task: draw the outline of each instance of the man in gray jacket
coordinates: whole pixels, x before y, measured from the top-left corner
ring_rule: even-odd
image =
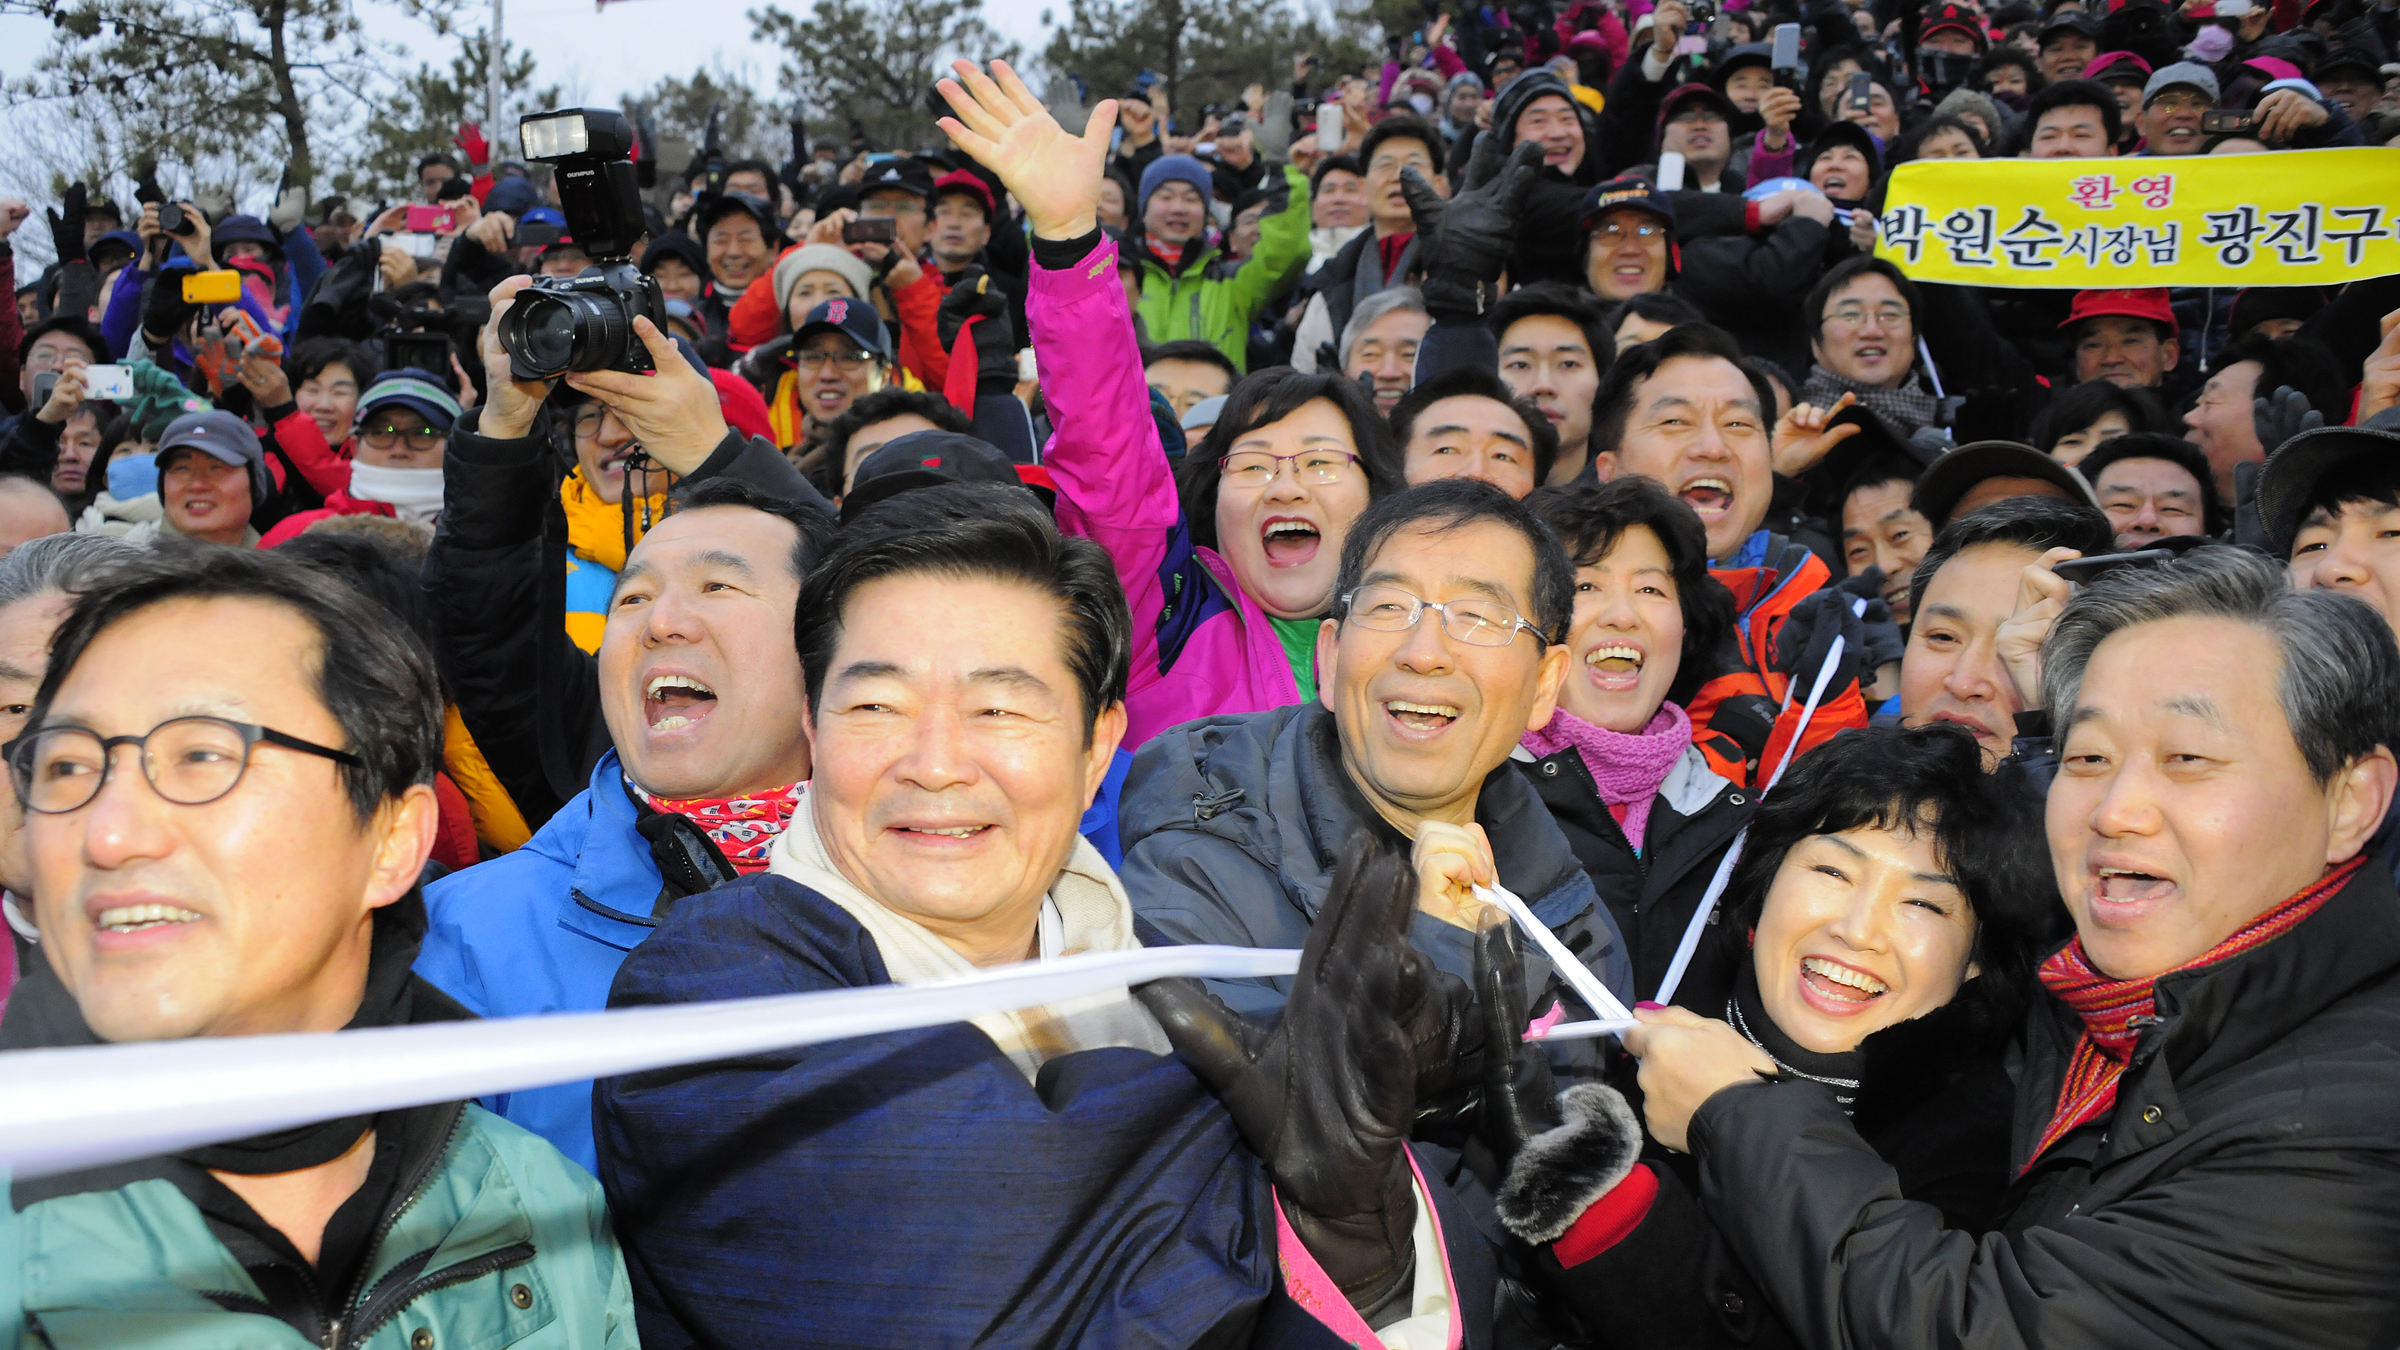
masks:
[[[1359,829],[1394,831],[1410,839],[1421,886],[1410,940],[1439,968],[1472,983],[1477,904],[1469,887],[1496,882],[1520,896],[1620,1000],[1633,997],[1625,944],[1564,837],[1530,787],[1505,764],[1523,733],[1550,720],[1569,660],[1562,642],[1573,606],[1573,569],[1553,535],[1517,502],[1480,481],[1446,479],[1380,501],[1353,527],[1344,546],[1332,610],[1316,636],[1317,698],[1296,707],[1197,720],[1157,736],[1136,755],[1120,807],[1125,882],[1140,916],[1176,942],[1295,948],[1305,941],[1344,843]],[[1289,980],[1213,987],[1235,1009],[1254,1013],[1280,1007]]]

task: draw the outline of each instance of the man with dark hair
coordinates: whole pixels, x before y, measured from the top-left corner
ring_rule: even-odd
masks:
[[[2114,93],[2106,85],[2096,81],[2066,78],[2045,88],[2030,101],[2025,118],[2028,137],[2025,158],[2095,158],[2115,156],[2122,131],[2122,109]]]
[[[1592,410],[1602,376],[1617,350],[1590,295],[1552,282],[1514,288],[1492,308],[1484,320],[1497,342],[1499,374],[1517,394],[1535,405],[1556,433],[1559,449],[1552,469],[1540,482],[1567,481],[1583,474],[1592,461]]]
[[[2039,703],[2031,664],[2013,673],[2003,651],[2003,631],[2024,607],[2020,592],[2027,569],[2064,558],[2108,553],[2113,542],[2108,518],[2089,507],[2038,497],[2005,500],[1964,516],[1940,531],[1910,580],[1910,604],[1913,620],[1901,666],[1901,711],[1904,726],[1953,721],[1976,735],[1988,771],[2009,754],[2016,731],[2015,715]],[[2038,649],[2044,618],[2029,614],[2035,631],[2018,635],[2017,650]]]
[[[1814,602],[1805,625],[1786,634],[1788,622],[1809,598],[1833,583],[1831,571],[1807,546],[1763,528],[1774,493],[1776,398],[1765,376],[1744,364],[1732,338],[1712,326],[1691,323],[1619,355],[1596,402],[1594,444],[1613,459],[1614,472],[1649,477],[1694,508],[1704,526],[1715,576],[1733,593],[1742,618],[1687,709],[1717,772],[1744,784],[1796,734],[1801,752],[1867,719],[1859,679],[1866,654],[1863,633],[1849,633],[1843,661],[1803,730],[1804,697],[1785,697],[1795,679],[1813,683],[1835,632],[1852,623],[1846,603]],[[1786,445],[1812,462],[1823,455],[1809,445],[1855,434],[1850,427],[1789,435]]]
[[[1818,281],[1803,304],[1813,366],[1797,400],[1830,410],[1845,392],[1880,416],[1895,435],[1903,438],[1934,422],[1937,400],[1919,377],[1917,350],[1922,305],[1917,288],[1892,262],[1866,255],[1842,261]]]
[[[1935,528],[1910,502],[1921,468],[1915,459],[1896,451],[1876,455],[1854,472],[1843,489],[1838,523],[1841,546],[1849,575],[1859,576],[1874,568],[1883,574],[1882,594],[1897,623],[1905,628],[1913,618],[1911,578],[1932,544]]]
[[[2161,567],[2117,569],[2066,602],[2043,649],[2042,686],[2059,732],[2060,772],[2048,792],[2048,851],[2076,936],[2042,963],[2015,1089],[2008,1201],[1989,1232],[1949,1231],[1932,1205],[1894,1203],[1898,1182],[1819,1082],[1758,1072],[1766,1059],[1733,1029],[1679,1013],[1645,1013],[1625,1043],[1639,1058],[1650,1137],[1690,1153],[1707,1182],[1701,1204],[1776,1310],[1811,1344],[2377,1346],[2400,1321],[2400,1251],[2389,1238],[2400,1201],[2400,1146],[2388,1105],[2400,1088],[2400,933],[2391,874],[2365,857],[2400,780],[2400,655],[2388,626],[2363,603],[2288,586],[2282,567],[2236,549],[2203,548]]]
[[[1295,330],[1295,365],[1311,370],[1318,344],[1337,343],[1348,330],[1357,305],[1381,291],[1406,284],[1418,251],[1417,224],[1401,188],[1402,171],[1413,168],[1440,195],[1448,197],[1451,188],[1441,172],[1441,140],[1432,126],[1413,114],[1395,113],[1367,130],[1356,158],[1363,171],[1369,229],[1356,236],[1317,271],[1312,278],[1316,291]]]
[[[933,430],[971,436],[974,423],[938,393],[887,386],[860,398],[827,426],[825,443],[828,465],[838,472],[832,481],[838,490],[829,494],[837,498],[848,491],[860,463],[881,446],[908,434]]]
[[[1241,370],[1213,344],[1189,339],[1156,345],[1143,351],[1143,365],[1148,387],[1165,399],[1178,418],[1208,399],[1225,396],[1241,377]]]
[[[1408,1117],[1329,1115],[1335,1134],[1279,1130],[1241,1146],[1259,1113],[1223,1107],[1203,1084],[1232,1067],[1180,1034],[1189,1019],[1229,1032],[1187,991],[1103,994],[727,1064],[608,1079],[596,1093],[604,1178],[627,1240],[642,1331],[652,1343],[763,1344],[822,1339],[830,1326],[865,1340],[902,1323],[927,1341],[1180,1346],[1288,1343],[1250,1333],[1275,1325],[1278,1270],[1321,1266],[1342,1312],[1383,1326],[1421,1312],[1412,1273],[1452,1280],[1481,1254],[1471,1230],[1443,1221],[1462,1263],[1409,1236],[1431,1191],[1406,1182],[1397,1134]],[[1023,495],[961,485],[913,491],[860,515],[803,589],[796,618],[816,771],[805,805],[775,841],[770,871],[685,902],[624,965],[610,1002],[632,1008],[809,990],[943,982],[1003,965],[1138,948],[1149,939],[1121,882],[1076,830],[1123,734],[1133,630],[1113,565],[1098,544],[1065,535]],[[1292,1011],[1323,1060],[1282,1076],[1273,1091],[1296,1110],[1340,1111],[1376,1074],[1318,1013],[1353,1011],[1388,1028],[1388,1013],[1319,1003]],[[1312,1209],[1328,1191],[1361,1204],[1331,1225]],[[1370,957],[1405,954],[1392,929]],[[1479,1312],[1464,1289],[1453,1305],[1472,1324]],[[1351,885],[1328,905],[1355,914]],[[1345,1125],[1380,1129],[1365,1146]],[[892,1241],[860,1241],[867,1224]]]
[[[0,1050],[320,1032],[457,1020],[462,1011],[408,969],[426,922],[417,882],[433,842],[442,721],[440,681],[417,645],[388,614],[273,553],[180,545],[112,562],[64,619],[24,733],[8,744],[46,961],[13,995]],[[332,1120],[104,1169],[19,1181],[10,1204],[27,1217],[24,1300],[28,1325],[79,1329],[96,1344],[344,1343],[342,1329],[387,1324],[431,1345],[489,1334],[496,1307],[531,1308],[575,1345],[634,1346],[628,1278],[597,1186],[547,1144],[468,1103],[446,1102]]]
[[[2260,523],[2274,556],[2287,561],[2293,586],[2349,595],[2372,606],[2390,622],[2400,615],[2400,415],[2386,411],[2355,427],[2328,427],[2304,433],[2281,446],[2260,471],[2256,492]]]
[[[418,971],[473,1012],[493,1016],[603,1007],[615,968],[676,900],[758,866],[809,774],[797,661],[787,622],[803,576],[830,536],[831,517],[774,447],[726,429],[713,388],[645,319],[636,324],[658,368],[653,376],[600,371],[572,379],[627,426],[653,460],[683,478],[664,515],[633,543],[609,595],[596,656],[583,653],[548,612],[559,537],[543,518],[557,491],[544,383],[514,381],[495,332],[522,280],[502,284],[482,341],[491,398],[461,419],[445,460],[446,504],[424,572],[438,656],[466,726],[536,833],[526,848],[439,880],[427,893],[432,922]],[[490,1105],[592,1166],[588,1085],[574,1084],[508,1094]]]
[[[1266,947],[1299,946],[1322,904],[1333,858],[1356,829],[1410,838],[1420,883],[1411,941],[1441,969],[1471,980],[1474,906],[1465,887],[1497,881],[1522,897],[1619,997],[1631,998],[1627,950],[1564,838],[1526,782],[1502,767],[1525,730],[1548,723],[1568,660],[1562,642],[1573,610],[1573,571],[1554,536],[1525,506],[1483,483],[1440,480],[1378,501],[1356,522],[1345,541],[1332,614],[1321,623],[1317,647],[1318,701],[1255,714],[1206,718],[1169,730],[1138,750],[1120,811],[1128,883],[1143,917],[1175,941]],[[1257,1012],[1280,1005],[1290,981],[1211,984],[1235,1009]]]
[[[2195,404],[2182,416],[2188,439],[2199,446],[2209,461],[2220,497],[2229,503],[2241,501],[2237,473],[2241,466],[2262,463],[2269,449],[2259,434],[2258,400],[2267,399],[2270,406],[2295,396],[2327,419],[2340,416],[2347,407],[2347,380],[2333,357],[2317,344],[2301,338],[2271,340],[2252,335],[2219,352]]]
[[[1557,454],[1558,436],[1539,408],[1519,397],[1499,375],[1483,367],[1465,366],[1452,369],[1419,383],[1401,398],[1390,413],[1394,442],[1402,447],[1404,476],[1413,485],[1451,477],[1481,480],[1520,500],[1547,481]]]
[[[2137,432],[2105,440],[2075,467],[2088,482],[2115,530],[2118,549],[2129,551],[2145,548],[2162,539],[2222,535],[2232,524],[2204,455],[2188,441],[2158,433]]]

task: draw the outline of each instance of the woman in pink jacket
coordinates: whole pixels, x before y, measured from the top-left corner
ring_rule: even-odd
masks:
[[[1205,716],[1255,712],[1315,697],[1313,650],[1348,529],[1374,498],[1403,486],[1385,426],[1365,392],[1347,380],[1278,368],[1253,374],[1235,386],[1217,426],[1184,459],[1179,484],[1159,439],[1114,245],[1094,226],[1089,234],[1067,242],[1034,237],[1027,312],[1044,398],[1056,431],[1042,459],[1057,489],[1056,515],[1062,529],[1103,544],[1113,558],[1133,615],[1134,645],[1125,746],[1130,751],[1168,727]]]

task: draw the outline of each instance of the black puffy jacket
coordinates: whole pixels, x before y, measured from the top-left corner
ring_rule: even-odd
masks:
[[[1662,784],[1646,822],[1644,849],[1638,856],[1600,794],[1579,752],[1572,747],[1537,759],[1521,748],[1512,760],[1550,812],[1628,944],[1638,998],[1653,998],[1680,940],[1728,847],[1755,811],[1755,795],[1710,771],[1704,754],[1689,749]],[[1706,991],[1720,1004],[1731,978],[1712,967],[1720,944],[1703,942],[1688,987]]]
[[[1717,1092],[1695,1113],[1689,1132],[1706,1213],[1806,1346],[2112,1347],[2391,1347],[2400,1336],[2400,971],[2400,898],[2386,869],[2369,864],[2290,933],[2230,959],[2158,980],[2157,1021],[2140,1035],[2109,1116],[2068,1134],[2014,1183],[2000,1230],[1979,1240],[1945,1225],[1938,1210],[1901,1199],[1894,1174],[1818,1085],[1797,1080],[1747,1083]],[[2045,993],[2029,1015],[2013,1125],[2012,1163],[2019,1167],[2048,1122],[2080,1025],[2072,1011]]]

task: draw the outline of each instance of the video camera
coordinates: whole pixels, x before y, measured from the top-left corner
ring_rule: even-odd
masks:
[[[631,250],[646,230],[635,165],[630,158],[635,140],[630,122],[616,110],[578,108],[524,118],[519,135],[526,159],[553,164],[560,204],[572,237],[594,262],[575,278],[539,277],[516,295],[497,332],[510,361],[512,377],[522,380],[550,379],[571,371],[615,370],[644,373],[654,368],[647,348],[631,327],[635,316],[645,315],[663,331],[666,319],[662,290],[630,261]]]

